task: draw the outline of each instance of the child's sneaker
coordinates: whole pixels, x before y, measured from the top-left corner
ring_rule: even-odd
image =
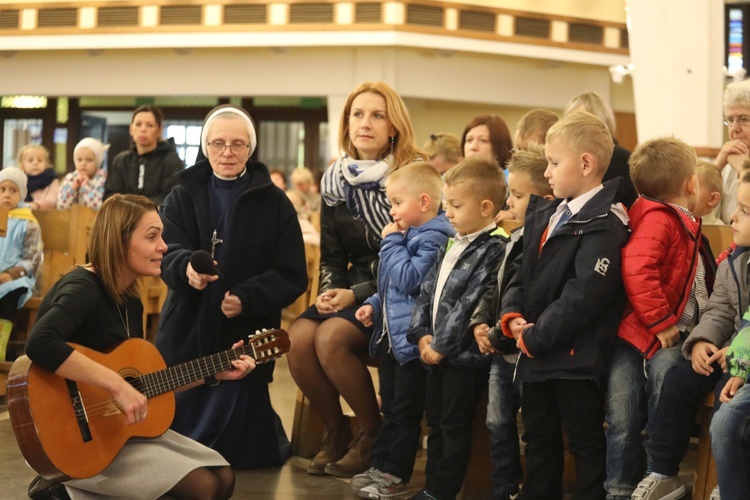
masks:
[[[380,477],[375,478],[373,483],[359,490],[359,498],[380,499],[398,498],[406,494],[407,490],[406,486],[401,479],[387,473],[383,473]]]
[[[360,491],[363,488],[372,484],[378,478],[382,476],[382,472],[374,467],[372,467],[365,472],[356,475],[351,478],[350,484],[351,488],[355,493]]]
[[[675,500],[683,498],[686,493],[686,489],[677,476],[673,476],[663,479],[658,478],[656,475],[652,474],[640,481],[631,498],[633,500]]]
[[[712,491],[710,496],[709,499],[710,500],[720,500],[720,495],[719,488],[717,485]]]

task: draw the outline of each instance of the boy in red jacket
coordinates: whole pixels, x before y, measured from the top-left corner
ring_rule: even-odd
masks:
[[[632,234],[622,253],[622,275],[629,303],[623,315],[611,361],[608,382],[607,476],[605,486],[609,499],[629,499],[643,475],[645,453],[640,437],[649,415],[655,411],[658,405],[665,373],[682,358],[680,348],[684,339],[696,324],[708,300],[715,272],[715,265],[707,245],[703,244],[700,222],[691,215],[698,198],[699,188],[696,172],[697,157],[693,149],[678,139],[670,137],[653,139],[640,145],[630,158],[630,171],[633,182],[640,195],[629,211]]]

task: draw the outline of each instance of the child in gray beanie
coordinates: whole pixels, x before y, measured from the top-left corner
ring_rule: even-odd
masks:
[[[5,361],[8,342],[17,312],[31,296],[36,282],[36,278],[42,261],[43,249],[40,227],[29,207],[22,201],[27,193],[27,176],[20,168],[8,167],[0,170],[0,218],[7,212],[7,229],[5,235],[0,237],[0,361]]]

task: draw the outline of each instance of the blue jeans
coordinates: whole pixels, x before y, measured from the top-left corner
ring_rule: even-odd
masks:
[[[716,463],[721,496],[722,500],[746,499],[750,498],[750,387],[746,384],[740,389],[729,403],[723,403],[713,417],[711,424],[710,431],[712,442],[712,449]]]
[[[604,484],[608,499],[629,499],[641,479],[645,468],[645,451],[641,441],[641,432],[644,428],[650,415],[654,414],[660,400],[664,377],[667,371],[684,358],[680,350],[682,344],[669,348],[662,348],[648,361],[629,345],[618,340],[610,361],[610,371],[608,381],[606,419],[609,427],[606,432],[607,448],[607,476]]]
[[[500,355],[493,355],[489,378],[489,388],[486,424],[489,431],[490,443],[490,451],[493,467],[491,475],[493,486],[492,499],[502,499],[518,492],[522,474],[520,463],[520,448],[517,421],[517,416],[520,406],[521,381],[513,381],[514,364],[508,362]]]

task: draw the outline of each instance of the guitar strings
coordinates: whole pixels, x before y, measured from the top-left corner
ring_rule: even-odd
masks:
[[[256,359],[255,348],[251,343],[247,345],[203,358],[180,364],[147,374],[142,375],[130,382],[132,386],[146,385],[146,391],[138,390],[148,396],[149,389],[158,389],[158,393],[152,397],[189,383],[184,381],[192,379],[199,380],[208,376],[210,372],[216,370],[216,364],[213,359],[216,358],[220,367],[224,368],[225,364],[220,360],[220,355],[226,354],[227,370],[232,366],[230,362],[239,359],[239,355],[249,355],[261,363],[279,357],[282,353],[276,351],[276,347],[260,350],[265,352],[265,356],[257,356],[262,359]],[[106,391],[92,388],[86,398],[81,397],[82,406],[88,416],[103,415],[115,409],[120,413],[124,414],[115,400]],[[163,374],[168,380],[151,383],[145,378],[159,378]],[[199,368],[197,372],[187,366],[199,364]],[[173,373],[170,378],[167,372],[175,372],[179,370],[181,374]],[[208,366],[206,359],[211,359],[212,367]],[[188,375],[183,375],[182,370],[188,370]],[[95,396],[98,400],[89,404]],[[234,355],[232,359],[229,355],[230,351]],[[205,366],[200,367],[201,360]],[[104,394],[108,397],[100,399]]]

